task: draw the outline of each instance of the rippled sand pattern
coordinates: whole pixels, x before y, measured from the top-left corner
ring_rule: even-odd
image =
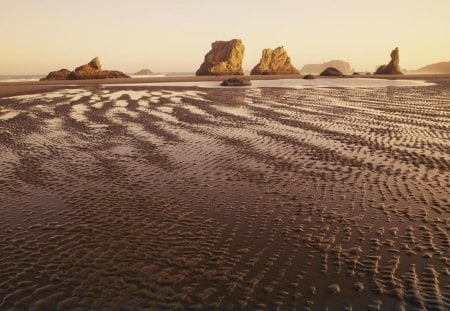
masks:
[[[450,82],[442,81],[433,86],[366,89],[212,89],[148,87],[74,89],[0,99],[0,310],[158,310],[210,309],[278,310],[448,310],[450,306],[450,172]]]

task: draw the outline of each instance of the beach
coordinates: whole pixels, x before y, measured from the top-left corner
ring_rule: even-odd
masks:
[[[159,85],[150,83],[219,82],[227,77],[165,77],[134,79],[0,83],[0,309],[61,310],[404,310],[448,310],[450,306],[450,80],[448,76],[404,76],[399,79],[411,81],[411,85],[368,87],[345,87],[332,85],[325,87],[269,87],[235,88]],[[300,76],[251,76],[255,79],[294,79]],[[385,76],[363,76],[368,79],[389,78]]]

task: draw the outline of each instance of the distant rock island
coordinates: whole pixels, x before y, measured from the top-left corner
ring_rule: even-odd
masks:
[[[399,51],[397,46],[390,54],[391,60],[387,65],[383,65],[379,66],[374,74],[402,74],[400,68]]]
[[[320,76],[334,76],[341,77],[345,75],[341,72],[341,71],[336,68],[332,67],[329,67],[320,73]]]
[[[102,70],[101,65],[100,58],[96,57],[87,64],[77,67],[74,71],[70,71],[66,69],[62,69],[57,71],[53,71],[48,74],[45,78],[40,79],[41,81],[56,80],[72,80],[95,79],[118,78],[131,78],[122,72],[118,71]]]
[[[136,75],[151,75],[154,73],[149,69],[142,69],[140,70],[133,74]]]
[[[440,62],[431,64],[423,67],[416,70],[409,71],[406,73],[411,74],[439,74],[450,73],[450,61],[446,61],[448,62]]]
[[[263,75],[286,74],[300,74],[300,72],[291,64],[291,60],[286,50],[282,47],[278,47],[275,49],[264,49],[259,63],[251,70],[251,75]]]
[[[241,40],[239,39],[234,39],[229,41],[216,41],[212,43],[212,48],[205,56],[204,61],[196,73],[197,76],[210,75],[243,75],[242,62],[244,56],[245,48]]]
[[[331,67],[335,68],[344,74],[350,74],[354,71],[353,70],[351,66],[348,62],[341,60],[330,60],[330,61],[320,64],[307,64],[302,67],[301,72],[306,73],[310,73],[315,74],[323,72],[327,68]]]

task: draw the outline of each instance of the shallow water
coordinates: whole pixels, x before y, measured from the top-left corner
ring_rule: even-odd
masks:
[[[279,88],[292,88],[296,89],[311,88],[367,88],[390,87],[417,86],[429,86],[434,84],[434,83],[421,80],[382,79],[364,78],[330,78],[326,79],[316,79],[312,80],[298,79],[261,80],[252,80],[252,85],[240,87],[238,88],[270,88],[274,87]],[[137,83],[115,84],[117,86],[161,86],[190,87],[213,88],[237,88],[235,87],[226,87],[220,86],[221,81],[193,81],[189,82],[171,82],[149,83]]]
[[[207,89],[154,86],[109,86],[66,90],[0,99],[0,309],[70,310],[75,309],[168,309],[323,310],[447,310],[450,306],[450,200],[450,87],[447,81],[437,81],[434,85],[370,88],[221,88]]]

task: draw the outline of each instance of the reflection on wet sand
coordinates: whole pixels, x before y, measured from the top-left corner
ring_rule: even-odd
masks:
[[[142,309],[183,310],[187,309],[304,310],[448,310],[450,306],[450,221],[449,183],[450,179],[450,91],[448,81],[436,81],[436,85],[374,88],[342,88],[292,89],[270,88],[209,89],[136,86],[125,87],[109,86],[73,89],[0,99],[0,309],[70,310],[75,309]]]

